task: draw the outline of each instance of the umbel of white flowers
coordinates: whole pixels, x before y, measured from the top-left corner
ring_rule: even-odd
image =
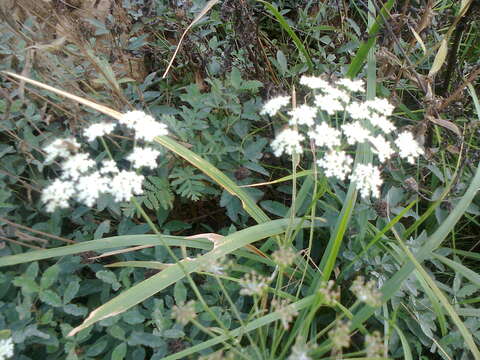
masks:
[[[61,165],[62,175],[42,191],[42,200],[46,205],[46,210],[52,213],[55,209],[68,207],[70,199],[74,199],[90,207],[94,205],[101,194],[111,194],[116,201],[129,201],[132,196],[141,194],[144,176],[132,170],[120,170],[114,160],[104,160],[98,165],[86,152],[79,152],[80,145],[74,137],[64,139],[57,139],[45,148],[46,156],[45,162],[49,163],[57,158],[61,158]],[[157,136],[168,135],[167,126],[157,121],[152,117],[140,111],[130,111],[123,115],[119,123],[129,129],[134,131],[136,140],[151,141]],[[157,164],[156,160],[161,152],[151,147],[142,147],[137,145],[126,159],[131,162],[133,168],[138,170],[143,167],[155,168]],[[102,122],[91,125],[84,130],[83,134],[90,142],[101,136],[107,135],[113,132],[118,124]]]
[[[372,100],[362,101],[356,99],[353,94],[365,92],[363,80],[339,79],[333,86],[319,77],[303,76],[300,80],[301,84],[315,90],[314,105],[304,104],[288,111],[289,119],[289,126],[279,133],[271,144],[274,154],[279,157],[284,153],[289,155],[303,153],[302,143],[313,141],[323,155],[317,162],[318,166],[322,169],[327,177],[336,178],[343,181],[348,178],[356,183],[357,188],[363,198],[374,197],[379,197],[382,183],[381,174],[379,168],[371,163],[365,164],[358,164],[352,172],[353,158],[347,154],[346,149],[351,146],[359,143],[368,143],[381,164],[386,161],[396,153],[412,164],[423,151],[410,132],[403,132],[395,137],[396,126],[387,118],[393,114],[394,107],[385,99],[376,98]],[[268,101],[263,107],[260,114],[273,116],[290,104],[290,96],[279,96]],[[329,119],[334,117],[342,124],[337,127],[332,127]]]

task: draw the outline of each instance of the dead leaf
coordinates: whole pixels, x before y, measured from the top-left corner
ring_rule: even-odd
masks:
[[[447,129],[448,129],[456,134],[460,137],[462,137],[462,133],[458,127],[458,126],[451,122],[451,121],[443,119],[432,117],[434,116],[427,116],[428,120],[434,123]]]

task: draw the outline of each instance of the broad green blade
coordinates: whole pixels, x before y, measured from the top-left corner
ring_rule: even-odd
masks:
[[[163,246],[163,242],[159,239],[158,235],[126,235],[88,241],[80,243],[51,249],[39,250],[8,256],[0,257],[0,267],[41,260],[91,251],[116,249],[129,246],[144,245]],[[212,248],[212,242],[206,239],[186,239],[182,237],[163,235],[164,242],[170,246],[182,246],[200,249],[209,250]]]
[[[188,274],[208,265],[241,248],[256,241],[285,232],[291,223],[291,219],[280,219],[247,228],[225,237],[221,243],[216,246],[213,250],[204,255],[194,259],[189,259],[181,260],[182,266],[175,264],[155,275],[124,291],[119,295],[93,311],[81,325],[73,329],[68,335],[71,336],[101,320],[122,313],[130,308],[169,286],[180,280]],[[304,220],[296,218],[293,223],[294,227]],[[310,225],[307,221],[303,226],[308,227]]]

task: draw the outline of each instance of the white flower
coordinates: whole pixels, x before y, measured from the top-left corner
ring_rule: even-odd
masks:
[[[269,279],[258,274],[254,272],[250,272],[245,275],[243,279],[240,280],[240,284],[242,288],[240,291],[240,295],[247,295],[251,296],[256,295],[262,295],[268,288]]]
[[[396,129],[396,128],[392,122],[388,120],[385,116],[374,113],[373,112],[368,119],[371,124],[379,128],[385,133],[387,134],[391,132]]]
[[[394,108],[394,106],[389,103],[388,100],[380,98],[374,98],[376,99],[366,101],[365,104],[367,107],[381,115],[388,116],[392,115]]]
[[[151,141],[157,136],[167,135],[168,133],[167,126],[164,124],[156,121],[152,116],[148,115],[141,111],[135,110],[123,114],[119,122],[129,128],[135,130],[135,137],[147,141]]]
[[[380,195],[380,188],[383,182],[381,178],[379,169],[371,164],[358,164],[350,178],[352,181],[356,182],[357,189],[360,191],[362,197],[365,199],[369,197],[371,193],[373,197],[378,198]]]
[[[152,141],[155,137],[159,136],[163,136],[168,134],[167,125],[156,121],[152,118],[153,121],[149,121],[145,120],[136,124],[135,129],[135,137],[138,139],[142,139],[146,141]]]
[[[330,86],[328,82],[318,77],[310,76],[305,76],[305,75],[300,78],[300,84],[304,85],[311,88],[312,89],[324,89]]]
[[[271,116],[273,116],[283,107],[289,104],[290,102],[290,96],[280,96],[273,98],[266,103],[264,105],[259,115],[263,115],[267,114]]]
[[[57,179],[47,187],[43,189],[41,198],[42,202],[46,203],[46,212],[54,212],[56,208],[65,208],[69,206],[68,200],[75,194],[75,190],[73,182]]]
[[[149,115],[148,115],[143,112],[138,110],[133,110],[135,111],[131,111],[124,113],[119,121],[122,124],[131,129],[135,129],[137,123],[144,121],[150,122],[151,121],[155,121],[155,119]]]
[[[344,124],[341,127],[343,132],[347,139],[348,144],[352,145],[356,143],[362,143],[367,140],[370,136],[370,132],[361,125],[359,121],[355,121],[355,122]]]
[[[341,132],[334,128],[329,126],[326,122],[322,122],[321,124],[316,126],[314,130],[310,131],[308,134],[315,142],[315,146],[327,146],[328,148],[332,148],[335,146],[341,146]]]
[[[101,193],[108,192],[109,188],[109,184],[111,179],[106,177],[102,177],[98,171],[96,171],[88,175],[80,177],[77,184],[76,183],[77,197],[78,201],[83,202],[87,206],[92,207],[95,203]]]
[[[383,136],[379,135],[375,137],[372,136],[368,138],[371,143],[375,147],[371,150],[378,155],[380,162],[384,163],[383,162],[388,159],[394,154],[394,150],[392,148],[390,144]]]
[[[177,305],[179,306],[175,305],[172,307],[171,317],[175,319],[178,322],[183,325],[187,325],[190,321],[194,320],[197,316],[195,308],[195,303],[192,299],[188,303],[184,303]]]
[[[45,159],[45,164],[53,160],[58,157],[63,157],[65,158],[70,156],[71,154],[70,150],[76,150],[80,148],[80,144],[73,138],[69,138],[61,139],[57,139],[51,143],[43,149],[47,155]]]
[[[325,176],[330,177],[335,177],[340,180],[344,180],[346,178],[347,174],[351,172],[351,164],[353,163],[353,159],[343,151],[331,151],[325,155],[324,158],[317,161],[318,165],[325,170]]]
[[[352,102],[346,107],[346,111],[350,116],[351,118],[356,120],[365,119],[369,118],[371,116],[371,112],[368,108],[365,103],[359,102]]]
[[[100,173],[103,174],[114,173],[114,174],[119,172],[119,170],[115,161],[113,160],[103,160],[102,162],[102,166],[100,169]]]
[[[93,141],[97,137],[98,137],[111,133],[114,129],[116,125],[115,123],[111,123],[101,122],[102,123],[98,123],[90,125],[89,127],[84,130],[84,136],[88,138],[86,139],[90,142]]]
[[[348,104],[350,101],[350,95],[349,93],[345,91],[332,86],[328,86],[323,90],[324,92],[329,98],[340,101],[345,104]]]
[[[294,152],[298,154],[302,153],[301,141],[304,141],[304,136],[298,133],[297,131],[287,128],[277,135],[276,139],[272,142],[271,146],[274,151],[275,156],[279,157],[284,152],[290,155],[292,155]]]
[[[0,360],[3,360],[12,357],[14,354],[14,345],[11,337],[7,339],[0,339]]]
[[[61,177],[62,179],[66,179],[70,178],[73,180],[77,180],[81,174],[87,172],[88,170],[96,165],[95,161],[89,158],[89,155],[85,153],[79,153],[69,157],[66,161],[62,163],[62,167],[63,173]]]
[[[292,125],[298,124],[300,125],[305,124],[303,125],[311,126],[314,124],[314,120],[316,116],[317,110],[316,108],[304,104],[294,109],[289,112],[291,118],[289,122]]]
[[[365,282],[363,276],[358,276],[354,281],[350,289],[355,295],[359,300],[373,307],[379,307],[382,303],[381,299],[382,295],[379,291],[376,282],[372,280]]]
[[[399,148],[399,155],[403,158],[407,158],[407,161],[412,164],[415,162],[415,158],[423,154],[423,150],[416,141],[413,136],[411,132],[402,132],[395,141],[396,146]]]
[[[364,85],[364,81],[360,79],[356,80],[352,80],[348,78],[342,78],[337,81],[337,84],[342,86],[346,88],[348,91],[355,92],[365,92]]]
[[[118,202],[123,201],[129,201],[133,195],[138,195],[142,193],[142,185],[144,178],[144,176],[136,174],[135,172],[123,170],[113,177],[110,183],[110,192]]]
[[[157,163],[156,159],[160,154],[160,152],[150,147],[140,148],[142,147],[135,147],[133,151],[126,159],[133,163],[134,168],[138,169],[142,167],[148,167],[152,169],[157,168]]]
[[[291,353],[287,359],[288,360],[311,360],[311,358],[307,355],[309,350],[311,350],[309,346],[306,344],[305,339],[299,336],[296,340],[295,345],[291,348]]]
[[[336,111],[340,111],[344,109],[344,106],[342,102],[338,99],[328,95],[328,94],[322,95],[324,94],[320,94],[315,96],[315,105],[330,115],[334,115]]]

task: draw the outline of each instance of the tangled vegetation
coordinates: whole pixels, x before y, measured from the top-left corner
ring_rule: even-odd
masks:
[[[480,359],[480,281],[478,229],[480,175],[479,154],[480,3],[475,0],[321,0],[41,0],[5,0],[0,3],[0,359],[237,359]]]

